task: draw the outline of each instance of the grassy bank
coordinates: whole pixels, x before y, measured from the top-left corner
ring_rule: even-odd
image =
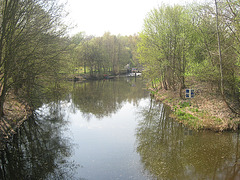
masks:
[[[211,86],[207,83],[200,83],[196,84],[196,82],[192,82],[187,85],[196,91],[195,98],[189,99],[183,99],[179,97],[179,92],[175,91],[160,89],[150,89],[155,98],[160,101],[170,106],[173,112],[171,116],[181,123],[193,129],[200,130],[202,129],[207,130],[205,129],[216,131],[237,130],[240,121],[240,117],[233,113],[231,111],[227,106],[222,97],[217,91],[217,89]]]

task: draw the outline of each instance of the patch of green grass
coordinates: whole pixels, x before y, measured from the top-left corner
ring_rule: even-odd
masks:
[[[234,124],[237,125],[239,124],[239,121],[234,121]]]
[[[198,116],[202,117],[202,118],[206,116],[206,113],[203,111],[199,111],[198,114]]]
[[[177,109],[175,113],[175,115],[178,117],[176,118],[183,122],[189,126],[194,129],[198,129],[202,127],[201,123],[198,117],[195,116],[191,114],[187,113],[180,109]]]
[[[176,113],[177,117],[182,120],[187,120],[190,119],[197,120],[199,119],[191,114],[185,112],[179,109],[176,111]]]
[[[158,92],[154,91],[149,92],[153,95],[154,95]]]
[[[182,111],[179,109],[178,109],[175,114],[177,115],[179,119],[183,119],[186,115],[186,113]]]
[[[167,98],[169,99],[165,99],[164,102],[172,103],[173,101],[173,99],[171,98]]]
[[[223,120],[214,116],[213,118],[214,122],[218,124],[222,124],[223,122],[221,121]]]
[[[192,112],[199,112],[198,108],[190,108],[189,110]]]
[[[190,107],[191,103],[190,105],[190,102],[179,102],[180,109],[181,108]]]
[[[174,111],[176,111],[178,107],[176,105],[173,107]]]

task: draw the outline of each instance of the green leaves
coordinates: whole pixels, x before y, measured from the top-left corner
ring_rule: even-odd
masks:
[[[191,18],[186,8],[179,6],[162,6],[157,9],[154,9],[149,13],[144,22],[144,28],[140,36],[140,41],[138,45],[138,49],[140,61],[145,67],[145,69],[151,72],[147,73],[153,75],[148,79],[152,79],[160,77],[164,83],[165,81],[168,87],[165,88],[172,88],[176,85],[176,81],[184,87],[184,76],[189,55],[190,43],[191,34],[188,32],[192,29]]]
[[[132,53],[135,49],[135,45],[136,43],[133,37],[127,37],[111,35],[110,33],[106,33],[101,37],[84,37],[75,49],[73,60],[74,58],[75,67],[83,66],[90,69],[90,75],[95,77],[96,73],[100,75],[106,74],[110,69],[113,74],[118,74],[126,65],[131,63],[131,58],[136,58]],[[79,35],[80,34],[76,34],[72,39],[74,43]],[[132,40],[134,42],[129,42]],[[136,65],[136,59],[134,59],[135,61]]]
[[[50,1],[40,0],[26,1],[28,0],[9,0],[7,1],[1,1],[2,8],[0,14],[1,25],[0,32],[0,77],[1,75],[0,84],[1,88],[0,97],[0,116],[2,116],[3,106],[7,93],[13,89],[16,94],[21,98],[27,99],[29,104],[31,95],[34,94],[35,89],[39,86],[40,79],[57,79],[57,77],[60,67],[62,55],[65,51],[68,43],[64,37],[65,28],[61,21],[61,17],[64,15],[61,6],[57,4],[55,0]]]
[[[139,59],[145,68],[145,73],[150,81],[160,78],[165,89],[175,89],[185,87],[185,77],[190,76],[196,77],[201,81],[206,81],[217,84],[220,79],[220,75],[218,55],[218,43],[216,25],[216,14],[214,8],[214,4],[195,4],[187,6],[163,6],[153,9],[145,18],[143,31],[140,34],[140,40],[138,44],[138,49]],[[223,82],[225,85],[224,91],[232,91],[231,94],[236,94],[239,88],[239,64],[240,50],[239,46],[240,42],[239,29],[239,16],[237,12],[240,7],[239,1],[224,1],[219,3],[219,27],[218,31],[221,42],[222,56],[222,66]]]

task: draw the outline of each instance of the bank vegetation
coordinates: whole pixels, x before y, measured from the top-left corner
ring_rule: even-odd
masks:
[[[175,5],[175,6],[162,5],[148,13],[145,19],[142,33],[130,36],[113,35],[108,32],[99,37],[87,35],[82,31],[71,37],[67,36],[67,28],[62,19],[67,13],[64,9],[64,5],[55,0],[0,0],[0,99],[1,137],[10,135],[9,132],[19,125],[20,119],[26,119],[34,110],[42,105],[45,95],[50,91],[58,94],[60,81],[64,80],[85,78],[100,79],[107,76],[115,76],[134,68],[143,71],[144,77],[149,80],[149,87],[153,94],[170,105],[175,112],[175,116],[182,122],[196,128],[208,128],[212,129],[214,125],[210,126],[203,123],[198,124],[197,121],[202,122],[202,118],[197,112],[208,113],[205,117],[213,117],[219,125],[219,130],[230,129],[236,129],[239,122],[240,82],[239,58],[240,52],[240,28],[239,24],[240,20],[239,13],[240,3],[236,0],[213,1],[208,4],[192,4],[184,6]],[[192,88],[198,93],[191,101],[185,98],[184,92],[186,88]],[[211,106],[203,109],[204,102],[212,102]],[[221,118],[219,114],[226,114]],[[215,109],[215,114],[210,112]],[[186,121],[191,117],[191,122]],[[171,98],[170,94],[175,94]],[[222,106],[226,111],[222,111]],[[211,101],[214,96],[215,100]]]
[[[1,0],[0,3],[0,84],[0,131],[1,137],[8,137],[11,133],[19,124],[22,119],[26,119],[39,104],[39,98],[43,92],[39,91],[43,84],[51,84],[51,87],[58,79],[60,70],[63,66],[64,61],[63,60],[69,43],[65,35],[66,28],[60,19],[65,13],[62,5],[57,2],[59,1],[51,0],[47,1],[43,0]]]
[[[237,129],[239,123],[240,105],[240,68],[239,70],[240,44],[240,17],[239,13],[240,5],[239,1],[233,0],[225,0],[215,1],[203,4],[192,4],[185,6],[168,6],[164,5],[154,9],[146,16],[144,23],[144,28],[140,35],[140,40],[138,44],[138,50],[140,62],[144,65],[144,72],[145,76],[149,81],[150,88],[155,96],[171,105],[175,115],[179,121],[195,129],[214,129],[222,131],[228,129]],[[194,89],[197,95],[192,99],[185,99],[185,89]]]
[[[97,37],[80,32],[70,37],[67,34],[69,27],[65,25],[64,18],[68,14],[65,10],[65,4],[61,4],[59,0],[0,0],[0,135],[3,139],[11,136],[16,128],[39,107],[42,105],[47,94],[60,93],[60,81],[65,80],[79,80],[80,78],[91,79],[100,79],[104,77],[120,75],[122,71],[130,70],[130,68],[139,66],[136,49],[138,35],[129,36],[113,35],[107,32],[101,37]]]
[[[132,68],[137,68],[141,67],[138,60],[137,55],[137,47],[136,47],[138,39],[138,35],[125,36],[117,35],[113,35],[109,32],[104,33],[103,36],[98,37],[86,35],[83,31],[75,35],[71,38],[72,46],[73,47],[71,56],[72,60],[69,61],[72,71],[73,69],[72,75],[87,75],[93,78],[101,78],[105,75],[113,75],[113,76],[125,73]]]

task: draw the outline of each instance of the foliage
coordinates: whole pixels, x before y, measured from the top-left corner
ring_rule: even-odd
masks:
[[[190,106],[190,102],[180,102],[179,104],[180,108],[189,107]]]
[[[239,42],[240,37],[239,30],[239,24],[240,20],[239,16],[240,2],[236,1],[223,0],[225,1],[217,1],[216,4],[212,3],[198,4],[191,4],[187,6],[163,6],[153,9],[145,18],[143,31],[140,34],[140,38],[138,45],[139,60],[143,64],[145,77],[152,81],[158,78],[161,82],[160,88],[176,90],[177,87],[180,88],[180,98],[181,96],[181,89],[186,87],[185,80],[186,76],[190,76],[199,81],[203,81],[208,82],[218,87],[218,92],[224,91],[223,94],[228,101],[240,102],[239,79],[239,61],[240,57]],[[217,4],[217,9],[215,8]]]
[[[200,129],[201,127],[201,122],[199,118],[195,116],[180,109],[178,109],[175,113],[175,114],[180,121],[181,122],[183,122],[194,129]]]
[[[74,68],[82,66],[84,69],[84,73],[86,73],[88,68],[91,76],[94,76],[106,74],[110,72],[113,74],[119,74],[122,69],[125,69],[126,65],[131,63],[135,65],[137,60],[134,58],[136,58],[132,53],[134,50],[135,39],[132,37],[128,37],[111,35],[110,33],[106,33],[101,37],[85,36],[81,34],[83,33],[79,33],[72,37],[72,43],[78,43],[74,50],[73,59],[74,64],[73,67]]]
[[[162,86],[166,89],[176,89],[177,84],[181,88],[185,88],[185,78],[186,66],[188,59],[188,54],[187,49],[191,49],[190,42],[191,35],[191,31],[192,27],[189,14],[187,10],[180,6],[162,6],[157,9],[153,9],[149,14],[145,20],[144,25],[144,29],[140,36],[140,41],[138,44],[138,49],[140,62],[144,65],[145,72],[144,72],[151,81],[157,78],[161,79],[163,85]]]
[[[8,0],[4,1],[0,1],[1,5],[0,18],[1,22],[0,33],[0,90],[1,88],[0,97],[0,116],[3,116],[3,108],[7,93],[13,90],[18,97],[26,100],[32,106],[31,97],[33,97],[35,91],[42,82],[42,80],[47,79],[57,80],[59,76],[57,76],[62,64],[61,60],[66,49],[67,40],[63,37],[65,30],[65,28],[60,19],[63,14],[62,6],[57,4],[57,1],[53,0],[49,1],[41,0],[33,0],[29,1],[25,0]]]

